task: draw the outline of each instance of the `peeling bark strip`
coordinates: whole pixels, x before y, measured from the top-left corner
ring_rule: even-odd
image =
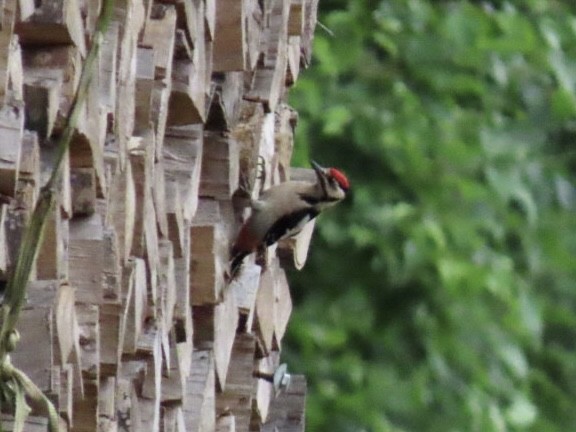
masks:
[[[139,431],[166,432],[304,430],[305,378],[296,376],[296,387],[275,399],[274,383],[257,377],[273,375],[280,362],[280,349],[293,306],[283,265],[304,266],[311,232],[264,252],[265,271],[249,257],[240,276],[229,285],[226,276],[230,244],[244,215],[232,200],[241,177],[252,185],[252,194],[290,178],[295,114],[286,104],[287,92],[309,60],[318,0],[145,0],[117,1],[96,57],[90,53],[101,2],[74,0],[3,0],[0,9],[0,288],[10,280],[28,280],[26,299],[16,325],[22,336],[11,359],[56,406],[61,431]],[[30,278],[17,265],[22,244],[33,232],[40,251],[27,257]],[[23,430],[47,430],[46,411],[34,405]],[[39,209],[47,215],[43,225],[27,232],[26,225]],[[82,67],[89,61],[92,81],[81,78]],[[265,175],[256,178],[259,158],[265,161]],[[5,429],[18,422],[4,415],[0,420]],[[63,140],[69,141],[69,151],[57,145]],[[4,326],[15,322],[5,314]],[[83,104],[74,103],[81,91]],[[15,298],[12,287],[6,299]]]

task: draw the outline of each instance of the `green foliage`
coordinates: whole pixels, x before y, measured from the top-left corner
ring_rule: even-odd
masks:
[[[297,141],[304,148],[295,160],[303,162],[308,152],[321,163],[342,167],[352,180],[353,197],[321,217],[307,267],[292,277],[297,305],[289,334],[288,359],[293,369],[304,371],[311,379],[307,429],[315,431],[567,431],[576,424],[576,369],[573,356],[576,343],[576,227],[575,154],[572,146],[576,139],[576,6],[563,2],[537,0],[495,2],[403,0],[324,2],[320,19],[335,35],[317,31],[314,66],[300,76],[291,101],[300,113]]]

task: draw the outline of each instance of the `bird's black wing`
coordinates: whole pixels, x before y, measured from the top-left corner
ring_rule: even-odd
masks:
[[[305,224],[316,217],[319,213],[319,211],[313,208],[304,208],[284,216],[277,220],[272,226],[266,234],[264,238],[264,243],[268,246],[272,245],[282,238],[291,236],[297,234],[302,229]]]

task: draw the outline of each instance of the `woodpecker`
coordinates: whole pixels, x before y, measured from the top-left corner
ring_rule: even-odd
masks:
[[[323,210],[334,205],[344,199],[350,187],[347,177],[339,170],[335,168],[325,168],[311,160],[312,166],[316,174],[316,182],[298,181],[288,181],[274,186],[264,191],[257,200],[251,201],[251,214],[241,228],[231,251],[231,263],[230,270],[232,278],[236,274],[244,258],[251,253],[262,247],[268,247],[280,240],[298,234],[306,224],[313,219]]]

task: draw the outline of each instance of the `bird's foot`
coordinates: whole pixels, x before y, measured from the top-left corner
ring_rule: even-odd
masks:
[[[260,181],[260,188],[259,193],[263,192],[266,181],[266,162],[265,158],[261,155],[258,155],[258,161],[256,165],[256,179]]]
[[[258,155],[258,161],[256,165],[257,169],[257,173],[256,178],[264,183],[264,182],[266,178],[266,162],[265,158],[261,155]]]
[[[256,265],[260,266],[262,270],[263,274],[266,270],[268,266],[267,259],[267,247],[265,246],[261,246],[256,250],[255,261]]]
[[[236,217],[238,219],[238,223],[242,221],[243,215],[245,209],[251,206],[251,186],[250,182],[248,178],[245,174],[241,174],[239,179],[239,183],[238,187],[232,196],[232,203]]]
[[[251,183],[248,176],[244,173],[241,173],[240,175],[238,189],[236,190],[247,197],[250,197],[251,195],[252,184]]]

